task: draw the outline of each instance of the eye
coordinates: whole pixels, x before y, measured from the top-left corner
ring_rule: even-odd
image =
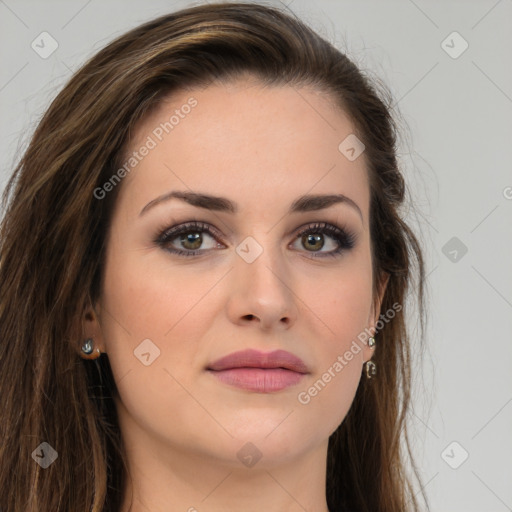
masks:
[[[196,256],[202,254],[211,249],[227,247],[215,240],[222,237],[211,225],[198,221],[194,221],[162,230],[154,242],[170,253],[180,256]],[[311,257],[335,257],[348,250],[352,249],[355,244],[355,236],[348,231],[322,221],[306,227],[297,234],[295,243],[300,242],[307,252],[311,253]],[[326,251],[321,251],[325,245],[325,236],[334,241],[334,250]],[[205,235],[212,240],[211,248],[204,248]],[[327,245],[333,245],[332,241]]]
[[[320,222],[309,226],[299,232],[297,236],[303,246],[307,248],[307,252],[312,252],[311,257],[335,257],[348,250],[352,249],[355,244],[355,235],[345,230],[324,222]],[[326,235],[336,242],[333,250],[320,252],[324,247],[325,243],[324,239]]]
[[[158,236],[155,242],[163,248],[172,253],[181,256],[194,256],[204,252],[205,249],[199,250],[204,241],[204,234],[210,238],[221,237],[210,225],[196,221],[188,223],[165,230]],[[178,249],[172,243],[180,243],[186,250]],[[218,247],[223,248],[222,244],[214,243],[212,248]],[[176,242],[174,242],[175,239],[180,239]]]

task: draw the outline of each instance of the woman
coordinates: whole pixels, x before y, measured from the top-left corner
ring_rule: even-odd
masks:
[[[403,439],[410,453],[405,423],[410,391],[410,353],[403,306],[415,264],[417,272],[417,299],[423,312],[423,258],[416,237],[399,215],[405,188],[395,156],[396,129],[388,108],[369,82],[348,58],[296,19],[276,9],[258,4],[219,3],[193,7],[151,21],[112,41],[77,72],[50,106],[6,189],[0,248],[0,307],[2,424],[0,506],[7,511],[284,511],[419,511],[400,446]]]

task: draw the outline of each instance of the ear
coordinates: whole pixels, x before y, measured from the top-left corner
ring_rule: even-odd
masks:
[[[100,321],[100,308],[98,303],[93,307],[91,306],[84,311],[82,322],[83,329],[82,327],[83,338],[78,349],[80,356],[85,359],[93,359],[97,357],[102,353],[106,352]],[[94,351],[89,355],[85,354],[81,349],[82,345],[86,342],[87,339],[91,339]]]
[[[382,303],[384,296],[389,280],[390,275],[384,271],[378,284],[377,296],[375,297],[372,305],[371,318],[372,323],[370,327],[373,327],[372,332],[374,331],[376,323],[379,319],[381,308]]]
[[[376,325],[379,319],[381,307],[384,296],[389,280],[390,275],[388,273],[384,272],[381,277],[377,287],[377,293],[373,300],[368,321],[368,331],[373,334],[376,330]],[[363,352],[363,357],[365,362],[371,359],[373,355],[375,347],[370,347],[368,344],[368,338],[367,338]]]

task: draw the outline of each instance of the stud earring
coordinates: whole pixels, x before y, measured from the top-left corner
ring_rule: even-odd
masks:
[[[367,379],[372,379],[376,374],[376,365],[373,361],[369,360],[365,364],[366,375]]]
[[[82,351],[84,355],[90,356],[94,353],[97,354],[93,357],[88,357],[88,359],[93,359],[99,356],[100,352],[99,348],[94,349],[93,346],[93,339],[91,338],[87,338],[81,348]]]
[[[374,337],[370,337],[368,340],[368,344],[370,348],[373,348],[375,346],[376,342]]]

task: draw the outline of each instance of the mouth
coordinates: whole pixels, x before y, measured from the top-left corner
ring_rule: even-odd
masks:
[[[246,390],[262,393],[275,392],[296,385],[309,373],[309,369],[301,359],[289,352],[278,350],[269,353],[265,353],[255,350],[245,350],[230,354],[208,365],[206,370],[215,377],[225,384]]]

